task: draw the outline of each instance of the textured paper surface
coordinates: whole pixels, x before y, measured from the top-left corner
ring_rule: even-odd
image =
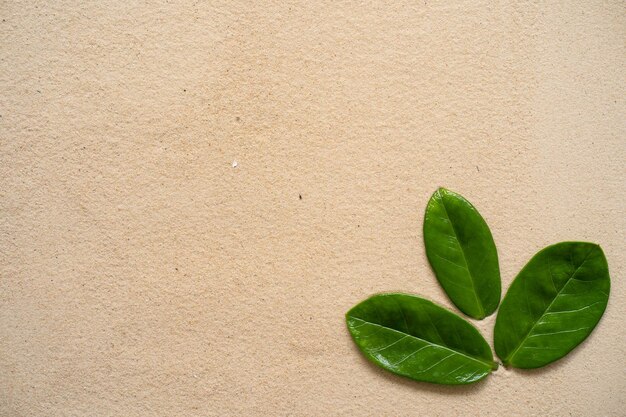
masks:
[[[1,5],[0,186],[0,414],[4,416],[224,416],[229,415],[370,416],[618,416],[626,407],[626,291],[624,263],[626,156],[625,64],[626,13],[622,2],[467,2],[151,2],[62,0],[51,2],[3,1]],[[501,369],[479,385],[457,388],[416,383],[381,372],[360,356],[345,327],[344,314],[352,305],[374,292],[395,290],[417,293],[452,309],[427,264],[422,241],[422,215],[429,196],[440,184],[461,193],[477,206],[490,225],[499,250],[504,290],[528,259],[543,246],[563,240],[597,241],[607,254],[613,287],[606,315],[589,339],[567,358],[540,371],[523,372]],[[491,343],[494,316],[476,324]]]

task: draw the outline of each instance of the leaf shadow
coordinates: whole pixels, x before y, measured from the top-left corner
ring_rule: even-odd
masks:
[[[372,374],[383,378],[396,385],[409,388],[417,389],[431,393],[445,395],[457,395],[464,396],[477,394],[486,388],[487,384],[485,383],[488,377],[474,383],[465,385],[447,385],[416,381],[405,377],[394,374],[376,365],[366,358],[356,346],[352,343],[352,350],[359,360]]]

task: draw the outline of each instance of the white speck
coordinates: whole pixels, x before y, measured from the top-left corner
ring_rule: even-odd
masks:
[[[238,163],[235,159],[232,163],[232,167],[235,168],[238,166]]]

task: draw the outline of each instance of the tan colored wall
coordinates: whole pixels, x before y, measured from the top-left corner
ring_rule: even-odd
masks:
[[[189,415],[400,416],[407,415],[556,416],[619,416],[626,408],[626,298],[624,240],[626,225],[626,11],[623,2],[417,2],[195,2],[61,1],[2,1],[0,7],[0,175],[0,414],[4,416],[184,416]],[[375,291],[412,291],[451,307],[427,265],[422,242],[422,215],[428,197],[439,184],[458,191],[475,203],[490,224],[499,250],[505,289],[530,256],[547,244],[572,239],[600,242],[610,263],[613,287],[607,313],[592,336],[567,359],[536,373],[499,370],[482,384],[460,388],[425,385],[391,376],[366,363],[352,344],[342,317],[349,307]],[[494,316],[477,324],[491,342]]]

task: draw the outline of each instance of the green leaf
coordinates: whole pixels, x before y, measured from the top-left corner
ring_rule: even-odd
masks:
[[[424,238],[427,257],[439,282],[453,303],[464,313],[473,318],[481,319],[493,313],[499,304],[501,293],[500,274],[496,247],[487,224],[477,210],[464,197],[440,187],[432,196],[427,206],[424,221]]]
[[[482,379],[498,366],[493,361],[491,349],[476,329],[465,320],[443,308],[421,298],[405,294],[391,293],[375,295],[352,308],[346,315],[347,324],[354,341],[366,357],[379,366],[392,372],[415,380],[443,384],[468,384]]]
[[[610,288],[610,281],[606,259],[602,250],[598,245],[582,242],[563,242],[548,247],[537,253],[522,270],[514,280],[503,301],[497,316],[494,334],[495,350],[505,365],[520,368],[536,368],[546,365],[563,357],[578,345],[589,335],[600,319],[607,305]]]

